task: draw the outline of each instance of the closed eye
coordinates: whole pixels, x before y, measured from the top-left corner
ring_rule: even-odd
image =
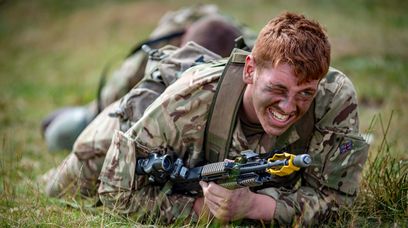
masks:
[[[283,95],[287,93],[287,91],[286,87],[279,85],[273,85],[271,86],[267,86],[267,91],[272,93],[275,94],[279,95]]]

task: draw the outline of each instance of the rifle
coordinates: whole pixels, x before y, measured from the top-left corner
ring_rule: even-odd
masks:
[[[242,187],[254,187],[263,185],[265,183],[272,181],[272,175],[283,176],[289,175],[303,167],[308,167],[312,161],[310,155],[307,154],[295,155],[287,153],[277,154],[268,159],[261,159],[258,154],[250,150],[241,152],[241,156],[233,161],[228,161],[212,163],[202,166],[191,168],[184,167],[183,159],[178,158],[174,163],[170,155],[160,155],[156,153],[152,153],[146,158],[137,159],[136,174],[149,176],[149,181],[155,184],[163,184],[170,181],[171,185],[171,193],[177,193],[194,195],[199,193],[201,189],[198,181],[214,182],[228,189],[234,189]]]

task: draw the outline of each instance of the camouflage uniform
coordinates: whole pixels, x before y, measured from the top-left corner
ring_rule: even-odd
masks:
[[[121,66],[113,72],[111,77],[101,90],[99,101],[92,101],[89,105],[81,107],[74,107],[62,109],[53,113],[43,120],[43,129],[46,142],[50,151],[55,151],[63,149],[71,149],[76,139],[82,131],[98,114],[102,110],[126,94],[144,77],[146,64],[148,60],[148,55],[142,50],[137,50],[125,59]],[[240,24],[236,21],[226,16],[222,16],[218,9],[215,5],[199,5],[191,7],[184,8],[177,11],[169,12],[162,17],[157,26],[148,39],[153,40],[164,36],[170,34],[183,31],[193,23],[201,18],[212,16],[217,16],[221,17],[240,30],[248,46],[252,46],[256,38],[256,34],[248,28]],[[150,46],[154,48],[162,47],[168,44],[179,46],[181,42],[181,34],[170,39],[165,39]]]
[[[204,162],[203,141],[208,114],[217,84],[225,66],[225,61],[219,61],[194,67],[186,71],[179,80],[166,89],[162,95],[149,107],[139,121],[125,133],[118,131],[114,134],[113,140],[108,152],[99,178],[101,182],[98,191],[100,198],[104,205],[124,213],[136,212],[143,217],[158,218],[167,223],[173,222],[175,218],[186,218],[192,214],[193,198],[182,195],[167,195],[157,186],[150,186],[145,176],[135,176],[135,162],[137,158],[144,157],[153,151],[172,154],[184,158],[186,166],[193,167]],[[367,156],[367,144],[359,135],[358,125],[357,102],[354,88],[351,82],[343,73],[331,68],[325,78],[320,82],[315,102],[313,113],[315,122],[308,150],[313,160],[313,164],[293,177],[276,177],[270,185],[262,189],[252,189],[258,193],[268,195],[275,199],[277,204],[274,219],[280,224],[289,224],[297,217],[303,224],[312,224],[322,220],[332,211],[336,211],[338,206],[351,203],[356,196],[363,166]],[[265,154],[277,148],[282,149],[288,148],[300,138],[299,130],[292,126],[285,133],[278,137],[269,136],[263,132],[246,137],[239,117],[235,127],[228,158],[233,159],[243,150],[250,149],[260,154]]]
[[[106,152],[108,151],[115,130],[126,131],[136,122],[140,119],[146,109],[166,88],[180,77],[182,71],[186,70],[192,66],[222,58],[220,56],[192,42],[188,42],[184,47],[178,48],[169,45],[152,52],[150,59],[146,66],[146,74],[142,81],[119,101],[115,102],[107,107],[102,113],[97,116],[79,136],[75,143],[71,154],[55,169],[51,170],[41,178],[46,184],[45,191],[48,196],[61,196],[69,192],[73,192],[79,190],[82,195],[95,195],[99,175],[102,167]]]

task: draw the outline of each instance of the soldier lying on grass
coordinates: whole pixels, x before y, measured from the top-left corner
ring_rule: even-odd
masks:
[[[368,146],[359,134],[356,94],[352,83],[342,72],[330,67],[330,45],[326,35],[319,23],[293,13],[283,13],[269,22],[261,31],[251,52],[234,50],[228,62],[215,54],[191,42],[179,49],[167,47],[153,53],[158,56],[146,70],[145,79],[120,101],[106,108],[82,134],[101,146],[93,133],[122,128],[114,133],[109,149],[105,150],[107,143],[91,153],[86,153],[87,146],[77,141],[83,152],[73,152],[50,177],[47,187],[47,195],[59,196],[71,190],[68,186],[74,183],[84,195],[98,194],[101,201],[105,206],[121,213],[136,213],[142,218],[158,219],[164,223],[171,223],[178,219],[194,219],[204,211],[224,222],[246,219],[283,224],[290,224],[296,221],[306,224],[320,223],[340,206],[352,203],[357,193],[363,165],[366,159]],[[193,167],[213,162],[236,158],[241,152],[248,149],[254,151],[265,158],[284,151],[296,154],[308,153],[314,162],[308,167],[285,177],[273,176],[271,182],[261,187],[230,190],[211,182],[200,182],[203,195],[164,194],[163,185],[152,185],[146,176],[135,174],[136,159],[145,158],[153,152],[183,159],[186,166]],[[155,89],[150,89],[149,85],[160,85],[160,81],[169,86],[135,121],[129,121],[137,107],[133,98],[141,94],[156,94]],[[106,121],[108,113],[119,118],[121,122]],[[193,67],[187,69],[186,64]]]

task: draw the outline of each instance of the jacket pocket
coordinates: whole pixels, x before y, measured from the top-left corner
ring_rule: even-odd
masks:
[[[135,145],[132,139],[128,138],[123,132],[116,131],[113,138],[111,145],[107,153],[99,178],[101,181],[108,184],[112,187],[121,189],[125,190],[129,190],[133,188],[137,188],[138,187],[133,185],[137,183],[135,181],[136,158],[136,152]]]

